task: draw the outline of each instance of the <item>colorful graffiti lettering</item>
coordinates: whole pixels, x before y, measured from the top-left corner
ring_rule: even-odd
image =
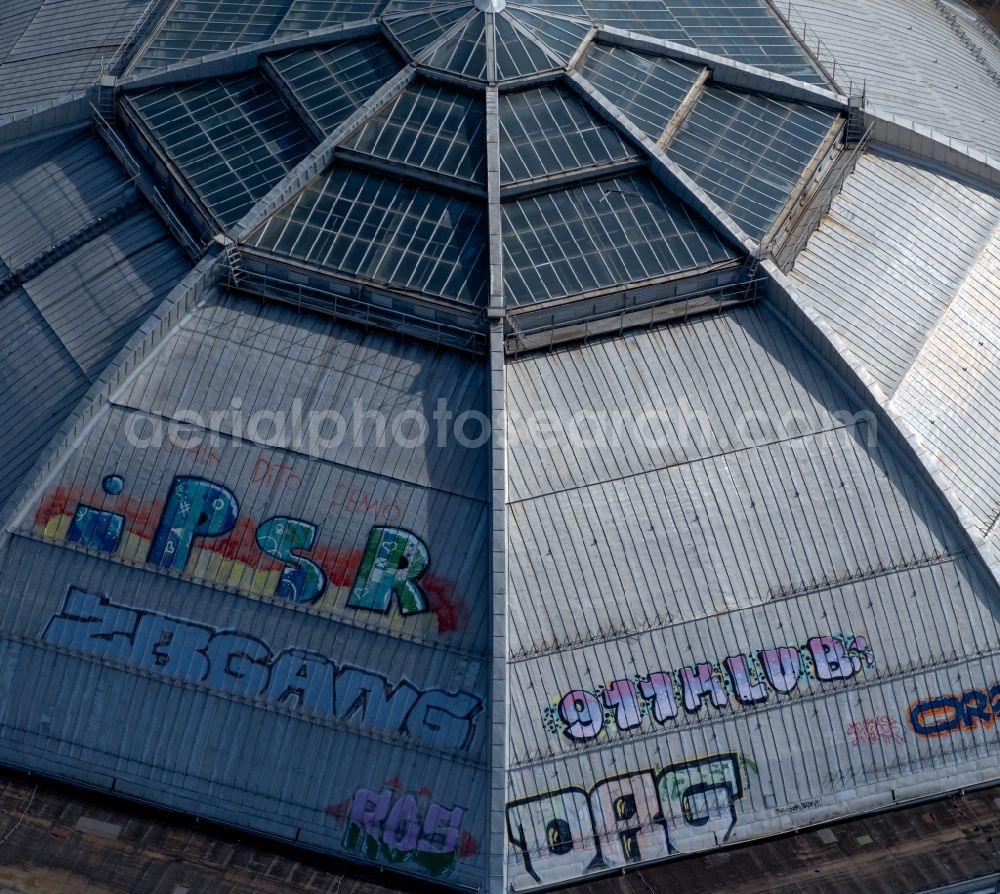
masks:
[[[459,860],[467,859],[478,853],[478,843],[462,827],[467,808],[438,803],[426,789],[414,793],[406,791],[394,778],[377,790],[361,788],[346,802],[330,807],[327,811],[344,829],[343,846],[349,851],[374,862],[393,864],[412,863],[435,877],[447,876],[452,873]]]
[[[204,684],[218,691],[231,692],[350,722],[365,728],[400,734],[437,748],[459,750],[469,747],[475,731],[475,719],[484,708],[479,698],[469,693],[417,688],[403,679],[393,682],[375,672],[346,665],[339,666],[318,652],[290,648],[275,654],[267,643],[256,637],[113,603],[106,597],[70,587],[61,612],[51,618],[41,635],[44,642],[103,659],[117,661],[174,679]]]
[[[766,702],[772,692],[786,695],[808,680],[826,682],[850,679],[874,665],[875,659],[865,635],[846,634],[811,637],[804,645],[761,650],[755,655],[741,654],[681,667],[672,672],[661,670],[625,679],[617,679],[592,689],[574,689],[551,700],[544,710],[542,720],[547,730],[577,741],[591,739],[614,730],[623,732],[639,728],[650,719],[660,726],[677,717],[680,706],[689,714],[697,714],[706,704],[721,710],[735,702],[745,706]]]
[[[62,536],[67,542],[114,555],[125,542],[130,559],[145,539],[145,554],[138,560],[180,573],[197,564],[207,550],[244,564],[248,575],[238,575],[235,568],[226,575],[226,584],[250,576],[252,592],[264,591],[277,598],[303,604],[318,604],[331,584],[346,591],[348,609],[384,613],[396,608],[401,618],[432,613],[442,633],[464,626],[467,612],[454,596],[454,585],[430,574],[431,559],[428,547],[415,533],[394,527],[373,527],[364,551],[319,547],[320,527],[308,521],[286,516],[272,517],[257,524],[241,518],[237,497],[226,487],[201,477],[175,477],[164,505],[149,509],[136,506],[122,494],[123,480],[114,475],[105,478],[104,496],[116,498],[114,508],[102,508],[92,496],[81,491],[75,505],[67,497],[47,500],[39,510],[38,521],[48,536]],[[265,463],[268,473],[287,477],[288,467]],[[248,539],[260,552],[256,555],[246,549]],[[277,566],[267,567],[266,559],[277,560]]]
[[[845,729],[845,734],[851,746],[857,746],[864,742],[874,744],[881,742],[888,744],[905,744],[904,730],[898,721],[888,716],[872,717],[859,722],[848,724]]]
[[[347,602],[349,607],[385,613],[390,609],[393,596],[398,600],[400,614],[407,615],[425,612],[428,608],[426,597],[417,582],[426,572],[430,561],[426,546],[412,532],[391,528],[376,528],[372,532],[362,560],[358,576]]]
[[[167,502],[147,558],[148,564],[182,571],[188,563],[192,546],[196,537],[215,537],[229,532],[235,525],[240,510],[236,498],[226,488],[203,479],[180,477],[174,479]]]
[[[987,729],[993,726],[1000,711],[1000,683],[994,683],[987,687],[965,691],[957,694],[946,694],[915,702],[909,707],[908,718],[910,726],[916,734],[922,737],[934,737],[947,736],[957,731],[973,731],[981,727]]]
[[[739,755],[724,754],[674,764],[667,767],[620,774],[599,781],[588,790],[573,786],[514,801],[507,805],[508,836],[520,863],[511,873],[511,886],[518,890],[563,882],[594,872],[716,847],[729,840],[737,821],[736,802],[744,795]]]
[[[70,542],[103,552],[112,553],[117,550],[124,532],[125,516],[80,503],[75,509],[66,539]],[[102,489],[107,496],[118,496],[123,491],[124,480],[118,475],[107,475],[102,482]]]

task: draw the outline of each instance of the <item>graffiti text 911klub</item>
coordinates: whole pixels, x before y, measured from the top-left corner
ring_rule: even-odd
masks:
[[[716,709],[724,709],[734,704],[747,706],[766,702],[774,694],[789,694],[802,685],[848,680],[874,666],[875,657],[865,636],[853,634],[812,636],[804,645],[789,645],[682,666],[673,671],[658,670],[612,681],[591,689],[574,689],[554,697],[544,711],[543,722],[548,730],[576,741],[590,740],[613,730],[628,731],[655,723],[661,725],[677,717],[681,706],[687,714],[697,714],[707,703]]]

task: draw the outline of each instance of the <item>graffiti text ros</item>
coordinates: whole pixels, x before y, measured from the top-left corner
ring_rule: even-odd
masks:
[[[459,860],[468,858],[478,853],[478,842],[462,827],[466,811],[464,807],[442,804],[433,799],[430,792],[422,789],[416,793],[405,791],[394,778],[379,789],[360,788],[351,799],[327,810],[344,828],[343,847],[373,862],[415,865],[435,877],[450,875]]]
[[[483,708],[480,699],[467,692],[448,692],[437,689],[419,690],[404,679],[394,682],[366,669],[336,664],[319,653],[289,647],[276,655],[264,641],[235,631],[219,630],[191,621],[111,603],[106,597],[71,587],[61,612],[50,620],[41,636],[45,642],[108,660],[119,661],[166,677],[204,684],[215,690],[262,698],[268,702],[296,707],[306,712],[338,718],[368,728],[403,735],[434,747],[458,750],[468,748],[474,733],[474,720]]]
[[[728,840],[737,822],[735,803],[743,794],[740,760],[737,754],[723,754],[603,779],[588,790],[578,787],[569,787],[510,802],[507,807],[508,835],[518,857],[518,866],[511,869],[511,884],[516,890],[568,881],[590,873],[716,847]]]
[[[544,712],[543,722],[549,731],[558,732],[573,740],[589,740],[612,730],[627,731],[653,724],[662,725],[678,716],[680,705],[689,714],[697,714],[707,703],[716,709],[725,709],[733,704],[750,705],[766,702],[772,693],[789,694],[804,681],[830,682],[850,679],[875,664],[874,654],[864,636],[851,634],[842,636],[815,636],[804,645],[761,650],[755,655],[742,654],[681,667],[672,672],[662,670],[611,681],[593,689],[575,689],[554,698]]]

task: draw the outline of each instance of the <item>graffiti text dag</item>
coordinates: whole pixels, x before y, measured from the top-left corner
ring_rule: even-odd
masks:
[[[740,759],[737,754],[724,754],[608,777],[588,789],[572,786],[513,801],[507,805],[508,836],[519,858],[519,864],[511,873],[511,885],[517,890],[568,881],[592,873],[720,846],[730,838],[737,822],[736,803],[743,795]]]

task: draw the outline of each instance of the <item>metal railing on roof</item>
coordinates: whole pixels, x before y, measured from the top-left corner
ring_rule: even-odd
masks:
[[[404,310],[384,307],[367,300],[361,295],[347,295],[263,273],[245,266],[239,246],[234,243],[226,247],[227,286],[267,300],[275,300],[298,309],[336,318],[367,328],[375,328],[436,345],[478,354],[486,350],[486,311],[480,311],[471,319],[468,327],[434,320]]]
[[[131,55],[153,18],[158,16],[164,0],[148,0],[147,4],[111,57],[106,60],[102,59],[101,72],[101,77],[118,76],[122,73],[123,63],[127,64]]]
[[[761,247],[764,252],[770,254],[781,269],[787,271],[828,212],[847,179],[855,171],[859,158],[870,148],[873,125],[869,125],[854,145],[849,147],[839,143],[831,147],[828,163],[814,188],[808,188],[801,193],[795,205],[786,216],[787,224],[764,241]]]
[[[804,16],[795,12],[792,0],[766,0],[768,5],[788,30],[803,46],[819,66],[822,72],[837,90],[841,92],[837,81],[838,67],[842,77],[846,76],[847,95],[855,95],[855,81],[843,66],[838,66],[838,62],[832,51],[809,24]],[[865,85],[862,81],[862,91]]]
[[[758,274],[759,262],[756,257],[748,257],[733,282],[694,291],[688,295],[667,300],[660,298],[613,310],[589,314],[557,324],[548,323],[531,326],[521,326],[516,313],[508,313],[507,320],[510,331],[507,337],[508,353],[516,355],[522,351],[551,348],[572,341],[586,341],[590,338],[619,336],[628,330],[652,327],[668,321],[686,322],[690,317],[713,312],[720,312],[733,305],[751,303],[760,298],[767,278]]]
[[[980,64],[994,83],[1000,88],[1000,72],[991,65],[982,49],[969,34],[959,20],[956,12],[941,0],[932,0],[933,4],[948,24],[952,31],[963,43],[973,56]]]
[[[198,259],[204,254],[207,244],[196,238],[173,210],[158,188],[144,176],[143,169],[121,138],[102,115],[100,111],[92,105],[92,125],[111,153],[118,160],[160,217],[166,227],[191,258]]]

